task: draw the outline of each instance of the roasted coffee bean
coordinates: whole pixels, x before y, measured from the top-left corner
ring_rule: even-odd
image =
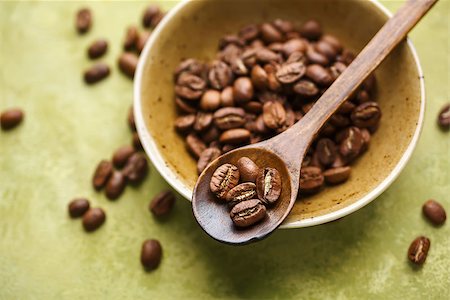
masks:
[[[257,61],[256,55],[257,49],[261,48],[259,47],[255,47],[253,48],[249,48],[244,51],[241,56],[241,58],[246,66],[249,68],[251,68],[256,65]],[[263,46],[264,45],[260,46],[263,47]]]
[[[337,57],[337,61],[342,62],[348,66],[355,58],[355,55],[353,53],[346,49],[344,49],[341,55]]]
[[[221,155],[221,151],[218,148],[212,147],[204,150],[201,154],[198,160],[197,165],[197,173],[199,174],[214,160]]]
[[[144,179],[148,172],[148,163],[146,158],[144,154],[142,153],[134,153],[127,161],[123,169],[123,174],[127,179],[130,182],[134,184],[141,182]]]
[[[350,126],[350,119],[346,116],[338,113],[334,113],[330,118],[329,120],[330,124],[331,124],[336,127],[347,127],[349,124]]]
[[[109,76],[110,73],[110,69],[106,64],[102,63],[98,63],[93,66],[84,72],[84,81],[88,84],[93,84],[98,82],[104,79]]]
[[[242,52],[242,48],[233,44],[228,44],[223,50],[219,52],[217,56],[220,60],[224,62],[231,67],[233,63],[233,61],[241,57]]]
[[[333,79],[329,71],[322,66],[317,64],[307,65],[305,75],[309,78],[315,83],[320,86],[327,87],[333,82]]]
[[[196,115],[194,114],[191,114],[187,115],[181,116],[175,119],[175,127],[179,132],[183,133],[187,132],[191,130],[196,120]]]
[[[78,32],[78,33],[83,34],[87,32],[88,32],[91,27],[92,23],[92,15],[91,10],[87,8],[83,8],[78,11],[76,16],[75,25]]]
[[[273,91],[274,92],[280,92],[282,91],[282,87],[280,82],[277,79],[275,73],[268,73],[268,86],[269,90]]]
[[[83,198],[78,198],[73,200],[69,203],[68,208],[69,214],[71,218],[77,218],[83,216],[88,210],[90,206],[89,202],[87,199]]]
[[[244,109],[236,107],[226,107],[218,110],[214,113],[214,121],[217,127],[222,130],[226,130],[241,127],[245,124],[245,113]]]
[[[212,123],[213,119],[213,117],[212,113],[200,112],[198,112],[196,116],[196,118],[193,128],[195,131],[200,132],[204,131],[210,127]]]
[[[247,42],[249,42],[255,39],[259,36],[259,29],[257,25],[251,24],[241,28],[241,29],[238,34],[241,39]]]
[[[210,84],[214,89],[221,90],[230,84],[233,78],[233,76],[231,68],[225,63],[221,61],[217,60],[212,63],[208,75],[208,79]]]
[[[133,106],[131,106],[128,112],[127,121],[129,127],[132,132],[136,132],[136,127],[134,115]]]
[[[355,106],[352,102],[347,100],[340,106],[337,112],[341,114],[348,114],[352,112],[354,110]]]
[[[290,84],[295,82],[301,78],[305,73],[306,69],[305,65],[301,62],[293,62],[295,63],[290,63],[284,64],[278,69],[276,73],[276,77],[278,81],[284,84]]]
[[[222,152],[225,153],[226,153],[235,149],[239,147],[238,145],[226,144],[222,147]]]
[[[266,48],[260,48],[256,50],[256,60],[260,63],[264,64],[274,62],[279,62],[281,59],[280,55]]]
[[[233,87],[233,96],[234,100],[238,103],[244,103],[249,101],[253,98],[254,94],[253,84],[252,83],[249,77],[240,77],[234,82]]]
[[[221,50],[225,48],[229,45],[231,44],[240,48],[244,47],[244,41],[236,35],[226,35],[219,40],[219,49],[221,49]]]
[[[246,157],[241,157],[237,162],[237,166],[240,173],[241,180],[244,182],[251,182],[255,183],[259,172],[259,168],[250,158]]]
[[[250,137],[250,133],[251,132],[246,129],[241,128],[238,128],[234,129],[230,129],[223,132],[220,136],[219,141],[223,144],[233,144],[231,145],[241,144],[249,141]]]
[[[118,171],[113,171],[112,175],[109,178],[106,185],[105,189],[105,193],[108,199],[113,200],[114,200],[120,197],[120,196],[123,192],[126,186],[126,178],[122,172]]]
[[[125,52],[119,57],[118,61],[118,65],[121,71],[126,75],[131,78],[133,78],[137,67],[139,57],[135,54],[130,52]]]
[[[276,202],[279,198],[281,194],[282,188],[282,180],[280,175],[278,171],[274,168],[267,167],[259,170],[256,182],[258,198],[265,204],[272,204]]]
[[[354,125],[358,127],[370,127],[376,125],[379,121],[381,117],[381,110],[376,102],[366,102],[361,104],[354,109],[351,114],[351,119]]]
[[[265,218],[266,214],[267,214],[265,206],[257,199],[251,199],[253,200],[248,200],[241,202],[234,206],[230,213],[230,216],[234,224],[238,227],[247,227],[252,225],[260,221]]]
[[[331,35],[327,34],[326,34],[322,36],[321,41],[325,42],[332,46],[338,54],[342,52],[343,48],[341,42],[335,37]]]
[[[85,231],[90,232],[94,231],[97,229],[105,222],[106,218],[105,212],[100,208],[91,208],[86,212],[84,213],[82,221],[83,226],[85,230]]]
[[[93,187],[97,190],[99,190],[104,187],[111,175],[113,171],[113,166],[111,162],[104,160],[102,160],[98,165],[94,173],[92,181]]]
[[[245,111],[249,112],[250,113],[259,114],[261,113],[263,109],[263,105],[258,101],[249,101],[251,102],[247,102],[244,106]]]
[[[441,128],[443,130],[449,130],[450,128],[450,104],[446,104],[440,111],[439,113],[438,120],[438,124]]]
[[[211,178],[210,185],[210,190],[220,199],[225,200],[227,193],[239,183],[240,174],[238,169],[235,165],[229,164],[224,164],[217,168],[213,174]]]
[[[365,90],[359,90],[356,95],[356,102],[361,104],[364,103],[369,102],[371,100],[369,95],[367,91]]]
[[[201,78],[195,75],[187,73],[183,73],[178,77],[177,84],[175,87],[175,93],[179,96],[185,99],[192,100],[196,100],[200,98],[203,94],[206,87],[205,81]]]
[[[300,193],[304,192],[302,193],[310,194],[318,192],[323,185],[324,181],[324,177],[320,168],[312,166],[308,166],[310,167],[304,167],[301,169],[300,176]]]
[[[231,107],[235,105],[234,100],[233,91],[233,87],[229,86],[225,88],[224,88],[221,93],[220,96],[220,105],[223,107]]]
[[[315,40],[319,39],[322,34],[322,30],[321,26],[319,22],[315,20],[309,20],[303,24],[300,30],[300,34],[304,37],[310,40]]]
[[[312,155],[311,160],[309,165],[315,167],[320,168],[322,170],[325,168],[319,159],[319,154],[317,150],[311,149],[312,153]]]
[[[292,22],[278,18],[273,21],[272,24],[276,29],[282,33],[286,34],[290,32],[294,31],[294,26]]]
[[[336,146],[334,142],[331,139],[327,138],[321,138],[317,143],[316,150],[318,154],[318,158],[321,164],[325,166],[328,166],[332,164],[336,158],[337,152]]]
[[[411,244],[408,250],[408,259],[413,263],[417,265],[421,265],[425,262],[430,246],[430,241],[427,237],[421,236],[415,239]]]
[[[98,58],[102,56],[106,53],[108,48],[108,44],[106,40],[100,39],[95,41],[89,46],[88,50],[88,54],[89,58],[94,59]]]
[[[150,203],[149,208],[150,212],[156,217],[160,217],[168,215],[171,211],[175,203],[176,199],[176,198],[173,192],[169,190],[166,190],[161,192],[155,196],[154,197]]]
[[[203,151],[206,149],[206,146],[203,141],[199,139],[196,135],[192,134],[189,134],[186,138],[186,144],[189,151],[196,159],[198,159]]]
[[[312,46],[310,48],[309,46],[306,52],[306,56],[309,62],[313,64],[319,64],[317,65],[327,66],[330,62],[328,58],[324,55],[315,50]]]
[[[139,34],[138,38],[136,42],[136,49],[139,55],[142,52],[145,46],[145,45],[149,39],[151,35],[151,32],[145,31],[140,34]]]
[[[248,68],[246,66],[243,61],[240,57],[236,57],[230,60],[230,66],[232,71],[235,75],[240,76],[247,75],[249,72]]]
[[[148,28],[153,26],[155,22],[155,19],[159,18],[159,17],[162,13],[159,7],[155,5],[150,5],[145,9],[142,20],[142,23],[144,27]]]
[[[272,24],[268,23],[265,23],[261,25],[260,30],[261,38],[267,43],[281,42],[283,40],[283,36],[282,35]]]
[[[121,147],[115,151],[113,155],[112,160],[113,163],[116,168],[121,168],[126,164],[128,160],[136,151],[133,146],[129,145],[128,145]]]
[[[206,131],[202,132],[200,136],[203,141],[207,144],[211,143],[212,142],[217,141],[220,135],[220,132],[218,128],[214,125],[211,125]]]
[[[207,69],[205,65],[205,64],[202,63],[195,59],[185,59],[179,64],[175,70],[174,74],[176,79],[177,79],[180,74],[185,72],[191,74],[201,77],[204,77],[206,73]]]
[[[373,73],[371,73],[363,82],[361,86],[361,87],[369,93],[373,93],[375,89],[376,79]]]
[[[306,51],[307,47],[307,42],[302,39],[296,38],[297,39],[292,39],[284,43],[282,47],[282,51],[285,56],[285,57],[289,57],[294,53],[301,53]]]
[[[21,123],[24,117],[24,113],[21,109],[15,108],[11,108],[13,109],[8,109],[4,111],[0,114],[0,125],[3,130],[8,130],[12,129],[17,126]]]
[[[190,114],[195,114],[197,111],[197,109],[189,103],[186,101],[182,100],[182,99],[177,97],[175,100],[175,104],[176,104],[178,110],[183,113]],[[189,102],[191,102],[190,100]]]
[[[265,103],[263,107],[263,120],[265,125],[269,128],[273,129],[277,129],[283,127],[286,121],[286,112],[282,104],[278,102],[271,101],[266,103]]]
[[[150,239],[152,240],[147,240],[143,242],[141,250],[141,255],[140,260],[143,267],[148,271],[156,269],[159,265],[161,261],[162,255],[162,248],[160,243],[158,240]]]
[[[348,163],[348,161],[341,156],[339,152],[337,155],[337,157],[333,163],[331,167],[334,168],[338,168],[346,166]]]
[[[343,136],[342,142],[340,144],[340,153],[344,158],[348,160],[352,160],[358,156],[361,150],[363,144],[363,140],[362,135],[360,131],[357,127],[350,127],[344,131]]]
[[[268,77],[266,72],[261,66],[257,65],[256,65],[252,68],[251,75],[251,80],[253,84],[253,85],[256,89],[263,90],[268,87]]]
[[[424,203],[422,208],[423,214],[427,217],[429,221],[436,225],[441,225],[445,223],[446,219],[446,214],[445,210],[441,204],[434,200],[430,199]]]
[[[329,69],[331,75],[334,80],[336,80],[345,70],[347,68],[346,65],[341,62],[335,62]]]
[[[371,135],[368,129],[364,128],[360,129],[360,130],[363,141],[363,144],[361,149],[361,153],[367,151],[368,147],[369,148],[371,137]]]
[[[139,136],[137,132],[134,132],[132,136],[132,144],[135,149],[139,151],[144,149],[143,148],[143,147],[140,140]]]
[[[129,28],[128,26],[126,33],[123,45],[123,49],[126,51],[131,51],[134,49],[135,49],[139,35],[138,30],[136,26],[130,26]]]
[[[231,208],[232,207],[237,204],[241,202],[246,200],[250,200],[256,198],[256,186],[254,183],[250,182],[246,182],[240,184],[236,186],[228,192],[225,199]]]
[[[328,60],[333,61],[335,60],[338,54],[337,50],[331,44],[326,41],[325,41],[322,39],[315,44],[314,49],[319,53],[322,55],[324,55]]]
[[[343,166],[343,167],[332,168],[325,171],[323,173],[325,180],[328,184],[338,184],[347,181],[350,176],[351,172],[351,168],[347,166]]]
[[[315,96],[319,93],[319,90],[316,85],[312,82],[308,80],[300,80],[294,85],[293,90],[295,93],[306,98],[314,97]]]
[[[266,127],[264,120],[263,115],[259,115],[255,121],[255,131],[258,133],[263,134],[268,133],[269,129],[270,128]]]
[[[207,90],[203,95],[200,101],[200,107],[202,110],[209,111],[213,111],[217,110],[220,106],[220,100],[221,102],[220,95],[221,95],[219,91],[213,90]]]

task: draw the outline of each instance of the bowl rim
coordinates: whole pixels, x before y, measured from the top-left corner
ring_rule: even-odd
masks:
[[[183,0],[170,10],[153,32],[150,38],[146,44],[140,56],[134,79],[134,113],[136,124],[136,128],[144,149],[155,167],[164,179],[180,194],[189,201],[191,202],[192,192],[179,178],[167,164],[161,154],[153,138],[147,130],[142,113],[141,96],[140,95],[142,84],[144,68],[147,63],[150,50],[153,44],[157,43],[157,38],[165,25],[185,6],[190,2],[196,0]],[[399,161],[389,175],[371,191],[353,203],[335,211],[327,213],[324,215],[287,223],[282,223],[280,227],[286,229],[308,227],[327,223],[344,217],[358,210],[371,202],[375,199],[391,185],[400,174],[410,159],[418,141],[423,125],[425,110],[425,88],[423,72],[417,52],[411,40],[407,37],[407,45],[413,56],[419,76],[421,100],[419,116],[415,131],[410,143]],[[389,18],[392,17],[392,13],[377,0],[370,0],[368,1]]]

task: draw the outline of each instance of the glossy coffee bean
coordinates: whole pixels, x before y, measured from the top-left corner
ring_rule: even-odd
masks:
[[[421,265],[425,262],[430,246],[430,241],[427,237],[421,236],[419,236],[412,242],[408,250],[408,251],[407,255],[409,260],[413,263],[417,265]]]
[[[198,132],[202,132],[209,128],[212,124],[213,120],[213,116],[212,113],[205,112],[201,112],[201,111],[197,113],[195,121],[193,127],[194,130]]]
[[[202,110],[209,111],[213,111],[217,110],[220,106],[220,101],[221,103],[220,97],[221,93],[219,91],[213,90],[207,90],[203,95],[201,98],[200,103],[200,107]]]
[[[205,64],[195,59],[189,58],[191,59],[186,59],[181,62],[177,67],[174,72],[175,78],[178,78],[180,74],[185,72],[191,74],[201,77],[203,77],[206,71],[206,67]]]
[[[87,32],[88,32],[92,25],[92,13],[90,9],[86,8],[83,8],[78,11],[76,15],[75,26],[78,32],[78,33],[83,34]]]
[[[312,167],[304,167],[301,169],[300,180],[300,193],[305,192],[303,193],[310,194],[318,192],[323,185],[324,181],[324,177],[320,168],[311,166]]]
[[[268,87],[268,77],[267,73],[261,66],[257,65],[256,65],[252,68],[251,73],[251,80],[253,85],[256,89],[263,90]]]
[[[231,68],[225,63],[221,61],[217,60],[212,63],[212,64],[209,70],[208,77],[209,82],[210,84],[214,89],[221,90],[230,84],[233,78],[233,74]]]
[[[439,113],[438,120],[438,124],[442,130],[449,130],[450,128],[450,104],[446,104],[440,111]]]
[[[308,80],[304,80],[302,79],[295,84],[293,88],[293,91],[297,94],[306,98],[308,98],[316,96],[319,92],[319,90],[316,85],[312,82]]]
[[[142,25],[147,28],[151,28],[155,21],[162,13],[160,9],[157,5],[150,5],[145,9],[142,20]]]
[[[234,82],[233,87],[233,96],[234,100],[238,103],[244,103],[249,101],[253,98],[254,94],[253,84],[252,83],[249,77],[240,77]]]
[[[89,46],[88,51],[88,55],[90,59],[94,59],[98,58],[102,56],[106,53],[108,48],[108,44],[106,40],[102,39],[100,39],[95,41]]]
[[[362,135],[360,131],[357,127],[350,127],[344,132],[342,141],[340,144],[340,153],[345,159],[350,160],[356,158],[359,154],[363,145],[364,139],[363,141]]]
[[[339,55],[342,52],[343,48],[343,47],[340,41],[334,36],[328,34],[325,34],[321,37],[321,41],[325,42],[332,46]]]
[[[330,60],[326,56],[321,53],[317,51],[311,46],[307,48],[306,55],[306,56],[309,62],[313,64],[317,64],[325,67],[326,66],[330,63]]]
[[[119,58],[118,62],[119,68],[122,72],[122,73],[131,78],[133,78],[137,67],[138,61],[138,57],[136,54],[129,52],[124,52]]]
[[[286,63],[280,66],[281,67],[277,70],[276,75],[277,80],[283,84],[290,84],[295,82],[298,80],[305,74],[306,70],[304,63],[300,62],[294,62],[292,63]]]
[[[225,88],[224,88],[221,93],[220,96],[220,105],[223,107],[231,107],[235,105],[233,93],[233,87],[229,86]]]
[[[0,125],[3,131],[4,130],[9,130],[14,128],[19,125],[22,121],[24,117],[24,113],[21,109],[15,108],[11,109],[10,109],[3,111],[0,115]]]
[[[132,51],[136,46],[139,35],[138,30],[136,26],[130,26],[129,28],[128,26],[126,33],[123,45],[123,49],[126,51]]]
[[[84,72],[84,81],[88,84],[93,84],[98,82],[108,77],[110,73],[110,69],[106,64],[102,63],[98,63],[93,66]]]
[[[165,190],[156,195],[151,201],[149,207],[150,212],[156,217],[160,217],[168,215],[171,211],[172,210],[176,200],[175,194],[171,191],[169,190]]]
[[[344,182],[347,181],[350,176],[351,172],[351,168],[348,166],[341,166],[343,167],[332,168],[328,169],[325,171],[323,173],[325,181],[329,184],[339,184]]]
[[[200,137],[205,144],[209,144],[213,142],[218,142],[218,139],[220,135],[220,130],[214,125],[213,125],[208,128],[208,129],[201,133]]]
[[[245,26],[239,30],[238,35],[241,39],[247,42],[251,41],[257,38],[258,37],[260,32],[258,26],[254,24],[250,24],[250,25]]]
[[[280,175],[278,171],[274,168],[267,167],[260,170],[256,179],[256,182],[258,198],[265,204],[272,204],[276,202],[279,198],[281,194],[282,188],[282,180]]]
[[[201,78],[195,75],[183,72],[178,78],[175,88],[175,93],[180,97],[187,100],[196,100],[200,98],[203,94],[206,87],[206,82]]]
[[[366,102],[359,105],[352,111],[351,115],[351,119],[354,125],[358,127],[369,127],[377,125],[381,117],[381,110],[376,102]]]
[[[263,110],[263,105],[258,101],[249,101],[251,102],[247,102],[244,106],[245,111],[249,113],[258,114],[260,114]]]
[[[197,164],[197,173],[199,174],[214,160],[221,155],[221,153],[220,149],[213,147],[204,150],[200,155]]]
[[[91,208],[86,212],[84,213],[82,221],[83,226],[85,230],[85,231],[90,232],[94,231],[100,227],[105,222],[106,218],[106,216],[102,208]]]
[[[193,134],[189,134],[186,138],[186,145],[190,153],[197,159],[199,158],[201,154],[206,148],[206,146],[204,142],[195,135]]]
[[[423,214],[426,216],[429,221],[436,225],[441,225],[445,223],[446,219],[446,213],[444,207],[438,202],[434,200],[430,199],[423,204],[422,209]]]
[[[237,166],[240,173],[241,180],[244,182],[251,182],[255,183],[259,172],[259,168],[250,158],[246,157],[241,157],[237,162]]]
[[[197,108],[191,104],[192,101],[186,101],[178,97],[176,97],[175,102],[176,107],[179,112],[183,114],[194,114],[197,112]]]
[[[118,171],[114,171],[108,180],[105,189],[105,193],[108,199],[113,200],[114,200],[120,197],[120,196],[123,192],[126,186],[126,178],[122,172]]]
[[[127,161],[123,169],[123,174],[127,179],[130,182],[134,184],[140,183],[146,176],[148,172],[148,163],[145,154],[137,152],[131,155]]]
[[[245,113],[244,109],[236,107],[226,107],[220,109],[215,112],[213,117],[215,125],[222,130],[226,130],[241,127],[245,124]]]
[[[307,65],[305,76],[309,78],[316,84],[323,87],[328,87],[333,81],[333,79],[329,71],[322,66],[318,64]]]
[[[293,53],[298,52],[305,52],[307,48],[307,42],[302,39],[297,38],[295,39],[291,39],[284,43],[282,47],[282,51],[286,58],[292,55]]]
[[[238,168],[231,164],[227,163],[222,165],[215,170],[211,178],[210,185],[210,190],[220,199],[225,200],[227,193],[238,184],[240,178],[240,174]]]
[[[328,166],[332,164],[336,158],[337,154],[337,151],[335,143],[330,139],[328,138],[321,138],[317,143],[316,149],[320,163],[325,166]]]
[[[104,160],[102,160],[98,165],[94,173],[92,181],[93,187],[97,190],[99,190],[105,186],[113,171],[113,166],[111,162]]]
[[[315,40],[319,39],[322,34],[322,28],[319,22],[315,20],[309,20],[303,24],[300,30],[300,34],[304,37],[310,40]]]
[[[156,269],[159,265],[161,261],[162,257],[162,248],[160,243],[158,240],[150,239],[152,240],[147,240],[143,242],[141,249],[141,255],[140,260],[143,267],[147,270],[152,270]]]
[[[268,23],[265,23],[261,25],[260,30],[261,38],[267,43],[281,42],[283,40],[283,36],[282,35],[272,24]]]
[[[128,160],[136,151],[133,146],[129,145],[128,145],[118,148],[114,153],[112,159],[113,165],[117,168],[122,168],[126,164]]]
[[[71,218],[77,218],[83,216],[88,210],[90,206],[89,202],[87,199],[83,198],[78,198],[73,200],[69,203],[68,208],[69,214]]]
[[[283,127],[286,121],[286,112],[283,106],[280,102],[275,101],[271,101],[266,103],[265,103],[263,107],[263,120],[266,127],[273,129],[277,129]]]
[[[273,26],[280,32],[284,34],[294,31],[294,24],[291,22],[290,21],[278,18],[277,17],[272,23]]]
[[[187,115],[181,116],[175,119],[175,127],[178,132],[184,133],[188,132],[192,129],[194,124],[196,121],[196,115],[194,114],[191,114]]]
[[[225,131],[220,135],[219,140],[222,144],[230,144],[234,145],[243,143],[249,141],[250,137],[251,134],[249,130],[241,128],[237,128],[233,129],[230,129]]]
[[[262,64],[266,64],[276,62],[280,62],[281,57],[280,56],[280,55],[272,51],[267,48],[261,48],[257,49],[255,54],[256,58],[257,61]],[[266,72],[268,72],[267,69]]]
[[[236,186],[230,190],[227,194],[225,199],[229,206],[230,207],[232,207],[240,202],[256,198],[257,193],[256,190],[256,186],[254,183],[250,182],[245,182]]]
[[[241,202],[234,206],[230,213],[230,216],[234,224],[238,227],[247,227],[255,224],[265,218],[267,214],[265,206],[257,199],[251,199],[253,200],[248,200]]]
[[[329,60],[334,61],[336,58],[338,54],[337,50],[331,44],[326,41],[322,39],[316,43],[314,47],[315,51],[316,51],[327,58]]]

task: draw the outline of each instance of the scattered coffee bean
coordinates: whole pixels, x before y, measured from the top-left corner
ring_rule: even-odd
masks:
[[[132,138],[132,144],[134,148],[138,151],[143,150],[143,147],[140,140],[139,136],[137,132],[134,132]]]
[[[104,160],[102,160],[98,165],[94,173],[92,181],[93,185],[93,187],[97,190],[99,190],[105,186],[113,171],[113,166],[111,162]]]
[[[447,104],[440,110],[438,118],[438,123],[442,130],[449,130],[450,128],[450,104]]]
[[[444,207],[438,202],[434,200],[430,199],[424,203],[422,208],[423,214],[427,217],[429,221],[436,225],[441,225],[445,223],[446,219],[446,213]]]
[[[415,239],[411,244],[408,250],[408,257],[411,262],[417,265],[421,265],[425,262],[430,246],[430,240],[424,236],[420,236]]]
[[[281,177],[278,171],[273,168],[267,167],[260,170],[257,177],[256,182],[258,198],[265,204],[272,204],[276,202],[279,198],[281,194],[282,188],[282,182]]]
[[[139,55],[142,51],[143,51],[144,47],[151,35],[151,33],[147,31],[144,31],[139,35],[137,40],[136,43],[136,49]]]
[[[205,149],[200,155],[199,158],[197,165],[197,171],[199,175],[213,160],[214,160],[221,155],[221,151],[217,148],[213,147]]]
[[[329,184],[339,184],[344,182],[347,181],[350,176],[351,171],[351,167],[347,166],[341,166],[343,167],[338,167],[327,169],[327,170],[323,172],[323,174],[325,181]]]
[[[163,14],[159,7],[156,5],[150,5],[145,9],[142,20],[142,25],[147,28],[153,27],[155,23],[156,20]]]
[[[10,109],[3,111],[0,115],[0,125],[3,130],[8,130],[12,129],[17,126],[21,123],[24,117],[24,113],[21,109],[15,108],[11,109]]]
[[[311,194],[316,193],[320,190],[323,185],[324,181],[324,177],[320,168],[312,166],[308,167],[304,167],[301,169],[300,180],[300,192],[303,192],[307,194]]]
[[[210,186],[211,191],[220,199],[224,200],[228,192],[238,184],[240,176],[239,171],[237,167],[231,164],[224,164],[217,168],[211,177]]]
[[[98,58],[102,56],[106,53],[108,48],[108,44],[106,40],[100,39],[95,41],[89,46],[88,50],[88,54],[89,58],[94,59]]]
[[[93,84],[98,82],[108,77],[110,73],[110,67],[103,63],[97,63],[89,69],[85,71],[84,75],[84,79],[87,84]]]
[[[156,269],[159,265],[162,257],[162,248],[160,243],[158,240],[150,239],[152,240],[147,240],[143,242],[141,250],[141,258],[140,256],[141,263],[146,270],[152,270]]]
[[[82,221],[83,226],[85,230],[85,231],[90,232],[94,231],[100,227],[105,221],[106,220],[106,216],[102,208],[91,208],[86,212],[84,213]]]
[[[239,227],[247,227],[252,225],[264,219],[267,214],[265,206],[257,199],[243,201],[235,205],[230,212],[230,216],[234,224]]]
[[[237,165],[242,181],[247,182],[251,182],[256,183],[256,179],[258,175],[259,171],[258,167],[250,158],[246,157],[242,157],[237,161]]]
[[[87,32],[88,32],[91,27],[92,23],[92,14],[89,8],[83,8],[78,11],[76,16],[75,25],[78,32],[78,33],[83,34]]]
[[[113,171],[113,172],[107,182],[105,189],[105,193],[108,199],[113,200],[114,200],[120,197],[120,196],[123,192],[126,186],[126,179],[127,179],[122,172],[118,171]]]
[[[113,163],[116,168],[122,168],[126,164],[128,160],[136,151],[133,146],[127,145],[121,147],[115,151],[113,155],[112,160]]]
[[[225,199],[231,208],[232,207],[238,203],[239,203],[246,200],[250,200],[256,198],[257,193],[256,190],[256,185],[253,183],[249,182],[245,182],[238,185],[231,189],[227,194]]]
[[[129,182],[135,184],[140,183],[144,179],[148,172],[148,163],[145,154],[141,153],[135,153],[130,156],[125,165],[122,172]]]
[[[125,52],[119,57],[118,64],[121,71],[126,75],[131,78],[133,78],[135,73],[138,62],[138,57],[136,54],[129,52]]]
[[[137,43],[139,36],[138,30],[136,26],[131,26],[127,28],[126,35],[124,40],[123,47],[124,51],[131,51],[136,48]]]
[[[160,217],[168,215],[171,211],[175,203],[176,199],[176,198],[173,192],[169,190],[166,190],[161,192],[154,197],[150,203],[149,208],[149,209],[152,213],[155,216]]]
[[[87,199],[83,198],[76,198],[69,203],[68,208],[69,214],[71,218],[77,218],[83,216],[88,210],[90,206],[89,202]]]

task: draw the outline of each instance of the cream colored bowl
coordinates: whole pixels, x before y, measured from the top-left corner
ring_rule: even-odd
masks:
[[[242,25],[280,18],[301,22],[314,17],[322,23],[324,31],[340,38],[345,46],[358,53],[389,17],[390,13],[376,1],[344,0],[322,0],[318,1],[302,0],[278,1],[274,0],[246,1],[225,1],[197,0],[182,2],[170,11],[153,33],[141,56],[134,83],[134,110],[138,132],[144,148],[154,165],[171,186],[187,199],[191,199],[192,191],[197,177],[196,163],[186,150],[183,139],[175,132],[173,122],[176,117],[173,87],[173,71],[182,59],[191,57],[209,61],[214,57],[219,38],[225,34],[236,32]],[[344,184],[334,187],[329,187],[317,195],[297,201],[292,211],[281,227],[286,228],[306,227],[332,221],[354,212],[380,195],[397,177],[408,161],[415,147],[422,127],[425,103],[423,75],[415,49],[409,40],[399,46],[376,71],[377,83],[376,99],[383,112],[380,128],[373,136],[369,150],[354,164],[351,178]]]

